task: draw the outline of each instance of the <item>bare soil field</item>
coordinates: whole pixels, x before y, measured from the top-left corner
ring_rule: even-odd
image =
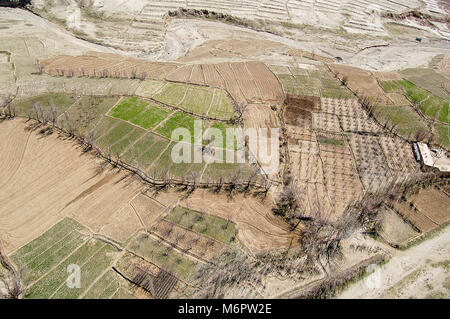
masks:
[[[334,208],[333,218],[337,219],[351,202],[356,200],[361,194],[363,190],[352,154],[350,148],[343,138],[335,135],[322,136],[319,139],[320,158],[323,164],[324,176],[326,183],[326,188],[332,204]],[[329,144],[325,142],[332,141],[342,141],[342,143]]]
[[[357,92],[361,95],[373,98],[375,100],[380,104],[384,105],[388,105],[389,101],[384,94],[383,89],[379,86],[377,81],[371,72],[358,68],[341,65],[334,64],[330,66],[334,73],[337,74],[340,79],[346,77],[347,81],[347,85],[355,92]]]
[[[435,188],[429,188],[427,189],[420,190],[418,194],[413,195],[407,199],[412,202],[414,206],[422,212],[429,218],[438,225],[442,225],[450,221],[450,198],[445,194]]]
[[[413,228],[411,225],[404,221],[403,217],[396,212],[391,209],[387,208],[382,213],[381,229],[379,233],[382,238],[390,244],[396,247],[407,247],[409,243],[420,236],[421,236],[421,233]]]
[[[225,59],[238,59],[244,57],[248,58],[252,57],[256,58],[260,56],[265,55],[267,51],[286,51],[286,47],[278,42],[268,40],[240,37],[242,38],[236,39],[231,38],[222,40],[208,40],[191,50],[185,55],[176,61],[185,62],[209,61],[214,62]]]
[[[407,220],[423,233],[429,232],[437,228],[439,224],[437,224],[420,211],[411,207],[408,203],[402,201],[394,203],[394,208]]]
[[[64,76],[108,77],[119,78],[165,79],[163,78],[181,65],[173,63],[152,62],[124,57],[120,55],[108,54],[97,52],[88,52],[80,56],[56,56],[52,58],[40,61],[39,64],[43,71],[51,75]]]

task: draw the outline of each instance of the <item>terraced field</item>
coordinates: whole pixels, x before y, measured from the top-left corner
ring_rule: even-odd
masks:
[[[314,96],[320,96],[326,98],[333,98],[342,99],[353,98],[353,94],[351,92],[341,85],[340,81],[334,77],[331,73],[323,70],[320,71],[316,69],[305,69],[290,67],[283,67],[272,65],[271,69],[276,75],[279,81],[282,83],[283,89],[287,94]]]
[[[415,160],[411,142],[421,139],[449,149],[449,64],[445,42],[448,26],[438,20],[447,13],[436,1],[376,0],[301,0],[223,1],[181,0],[149,1],[58,2],[35,0],[32,7],[41,17],[24,10],[0,9],[0,103],[11,97],[18,120],[3,115],[9,106],[2,108],[0,123],[0,245],[16,269],[24,269],[25,298],[186,298],[297,297],[304,291],[341,279],[340,275],[362,269],[367,261],[382,260],[384,252],[396,253],[385,245],[406,248],[414,241],[448,225],[450,213],[447,183],[406,193],[391,201],[405,183],[430,177]],[[348,206],[378,192],[390,191],[382,205],[375,202],[381,225],[374,228],[384,243],[357,231],[340,240],[342,222],[350,221]],[[280,165],[274,172],[265,173],[266,166],[246,139],[239,145],[235,136],[224,146],[220,139],[236,128],[280,128],[280,135],[269,145]],[[339,258],[315,245],[323,242],[322,231],[338,243]],[[72,270],[81,269],[80,287],[72,288],[68,283]],[[295,197],[296,211],[284,211],[283,196]],[[201,161],[174,162],[174,155],[200,155]],[[246,163],[231,163],[219,158],[237,161],[236,149],[244,152]],[[421,18],[407,11],[418,8],[422,12],[434,16]],[[371,197],[360,205],[371,209]],[[0,279],[10,273],[0,266]],[[304,253],[310,244],[314,258]]]
[[[426,132],[431,130],[435,135],[435,142],[447,149],[450,145],[448,132],[450,121],[449,113],[450,99],[450,95],[442,89],[442,85],[447,80],[432,70],[424,69],[425,70],[415,69],[413,73],[412,70],[406,70],[400,73],[410,80],[392,80],[380,81],[380,85],[387,94],[396,94],[402,97],[404,102],[393,100],[395,106],[380,106],[375,111],[375,115],[381,123],[386,123],[390,126],[394,126],[396,131],[403,137],[410,138],[416,134],[418,130]]]
[[[12,256],[12,260],[20,267],[25,267],[24,283],[27,287],[25,297],[42,299],[55,298],[64,298],[68,299],[79,298],[113,298],[120,288],[127,290],[125,281],[112,270],[111,266],[119,255],[119,251],[113,246],[100,240],[91,237],[88,230],[75,221],[66,218],[51,228],[42,235],[16,251]],[[80,270],[80,286],[72,289],[66,285],[68,273],[71,265],[77,265]]]
[[[206,10],[246,19],[257,22],[283,23],[286,27],[310,23],[312,16],[316,25],[323,25],[329,27],[340,27],[347,32],[354,33],[364,33],[374,35],[386,35],[386,29],[378,17],[382,12],[399,13],[421,7],[421,3],[417,1],[391,1],[387,0],[377,1],[359,1],[283,0],[248,1],[244,3],[234,0],[228,0],[224,2],[193,0],[188,1],[178,0],[170,0],[146,2],[123,3],[115,1],[98,13],[96,7],[86,6],[82,8],[79,13],[75,11],[71,14],[78,14],[82,26],[75,29],[67,20],[67,14],[58,6],[49,6],[44,0],[38,0],[34,5],[34,10],[40,14],[64,26],[79,36],[109,46],[123,50],[143,53],[149,55],[157,54],[164,49],[165,41],[163,34],[168,31],[163,19],[169,11],[175,11],[180,8],[189,9]],[[426,9],[433,13],[443,13],[433,0],[427,0]],[[126,10],[118,13],[116,8],[123,5]]]
[[[161,178],[168,174],[178,178],[183,178],[192,173],[200,179],[204,171],[208,180],[214,179],[225,178],[229,173],[242,168],[247,171],[252,171],[246,165],[222,163],[222,170],[215,170],[213,175],[209,173],[206,162],[195,164],[173,163],[171,159],[172,149],[182,136],[173,137],[172,132],[178,128],[186,128],[190,135],[187,142],[193,144],[190,146],[192,155],[200,145],[209,143],[205,140],[201,141],[203,131],[206,135],[210,127],[219,130],[223,138],[226,139],[226,130],[234,125],[203,119],[185,112],[185,108],[190,105],[203,106],[209,111],[213,109],[219,114],[225,114],[220,110],[233,107],[228,97],[219,90],[211,90],[207,101],[190,98],[191,102],[186,102],[185,107],[176,108],[162,102],[169,102],[176,90],[169,90],[164,94],[160,94],[154,99],[144,99],[134,96],[129,97],[75,96],[60,93],[39,95],[35,97],[19,101],[15,104],[18,115],[52,121],[53,117],[56,124],[70,132],[78,133],[91,138],[97,146],[101,148],[105,154],[124,160],[129,164],[143,169],[147,174]],[[222,148],[237,149],[238,145],[221,145],[218,140],[211,140],[212,146]],[[175,86],[190,90],[197,88],[174,84]],[[200,127],[194,127],[197,120]]]
[[[237,103],[245,102],[250,103],[258,102],[273,103],[281,103],[283,99],[283,92],[276,78],[264,64],[258,61],[214,64],[210,65],[201,64],[193,65],[186,65],[171,63],[148,62],[148,61],[95,52],[90,52],[81,56],[58,56],[38,62],[43,71],[51,75],[64,76],[83,76],[105,78],[103,77],[134,79],[143,79],[161,80],[165,79],[178,82],[186,82],[208,87],[225,89]],[[154,97],[172,105],[178,105],[184,98],[187,110],[192,109],[192,94],[201,94],[203,99],[211,100],[211,90],[192,87],[190,89],[182,85],[170,84]],[[206,108],[201,108],[199,112],[207,112]],[[223,101],[223,96],[219,101]]]

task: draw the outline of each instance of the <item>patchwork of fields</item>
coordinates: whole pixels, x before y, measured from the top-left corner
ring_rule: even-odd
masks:
[[[402,249],[446,227],[450,220],[449,186],[446,180],[421,169],[414,157],[412,142],[419,140],[449,149],[450,58],[445,38],[449,38],[448,26],[438,21],[446,13],[436,0],[343,0],[193,1],[189,0],[139,1],[105,1],[86,3],[72,0],[61,2],[35,0],[30,10],[0,8],[0,248],[22,276],[25,298],[206,298],[291,297],[322,284],[341,280],[340,275],[384,259],[384,252],[395,253],[388,245]],[[279,128],[280,136],[273,141],[280,163],[278,171],[266,175],[264,163],[235,163],[207,161],[219,155],[243,149],[247,160],[257,157],[246,138],[243,144],[221,145],[220,139],[228,129]],[[362,232],[357,209],[369,210],[374,206],[379,216]],[[202,163],[174,163],[172,155],[202,154]],[[328,239],[337,240],[339,257],[319,246]],[[14,273],[0,264],[0,297],[5,294],[3,280]],[[348,226],[358,216],[357,232],[341,235]],[[421,18],[407,11],[420,7],[419,11],[439,17]],[[295,202],[282,212],[285,193]],[[404,191],[399,188],[423,179],[429,188],[417,183]],[[80,286],[75,285],[79,269]],[[382,195],[381,205],[374,197]]]
[[[53,115],[57,124],[69,132],[75,132],[84,136],[90,136],[94,139],[94,143],[102,149],[104,153],[121,159],[129,164],[144,170],[148,175],[163,178],[168,175],[178,178],[185,178],[190,175],[199,180],[226,178],[230,173],[239,168],[243,174],[239,177],[243,179],[254,170],[249,165],[228,163],[219,163],[220,167],[212,171],[207,168],[208,163],[174,163],[171,159],[172,150],[179,137],[173,141],[172,132],[178,128],[186,128],[190,134],[190,140],[192,153],[208,143],[200,133],[207,134],[209,128],[219,129],[225,139],[227,129],[235,127],[225,122],[204,119],[200,116],[188,113],[181,107],[177,108],[168,104],[179,88],[186,88],[186,86],[174,84],[175,89],[163,91],[153,99],[135,97],[75,96],[59,93],[42,95],[19,101],[15,105],[18,115],[33,117],[42,121]],[[210,100],[204,101],[191,98],[184,105],[208,106],[208,111],[224,114],[222,110],[227,109],[230,113],[233,106],[228,97],[218,90],[210,92]],[[235,140],[234,145],[228,145],[224,143],[221,148],[237,149],[238,145]],[[201,121],[202,125],[196,130],[194,121]],[[217,141],[213,141],[214,146],[218,146]],[[183,93],[187,98],[191,95]]]
[[[444,90],[442,85],[448,81],[446,78],[431,69],[409,69],[402,71],[398,74],[402,76],[407,80],[401,79],[380,79],[379,83],[387,95],[402,97],[393,101],[395,106],[390,106],[380,105],[375,111],[375,116],[382,122],[394,127],[397,132],[402,136],[412,140],[419,130],[423,132],[431,131],[435,136],[435,142],[448,150],[450,146],[450,119],[449,114],[450,98],[450,94]]]
[[[419,167],[414,158],[411,144],[397,137],[387,134],[382,127],[373,121],[356,99],[336,99],[324,98],[320,100],[315,98],[293,99],[287,101],[285,117],[289,142],[288,146],[289,154],[289,173],[296,180],[304,202],[304,208],[308,214],[313,216],[317,214],[330,219],[335,219],[339,218],[348,205],[359,198],[364,192],[377,190],[392,182],[404,178],[405,174],[413,174],[418,172]]]
[[[237,195],[232,199],[222,192],[218,194],[209,190],[195,190],[185,199],[185,193],[174,189],[154,193],[145,189],[144,184],[122,171],[105,167],[105,163],[64,137],[36,129],[18,118],[0,124],[0,131],[9,138],[1,141],[2,173],[2,186],[0,197],[6,202],[0,215],[0,228],[4,249],[18,269],[24,268],[25,298],[147,298],[151,296],[159,298],[183,297],[190,296],[195,289],[189,284],[199,265],[208,264],[211,260],[232,247],[246,247],[253,253],[262,252],[273,247],[288,247],[291,236],[289,227],[281,219],[273,216],[270,209],[272,200],[269,195],[263,203],[258,197]],[[71,273],[67,270],[70,265],[79,265],[81,272],[81,288],[69,288],[65,282]],[[104,117],[122,123],[128,123],[111,117]],[[14,178],[15,183],[8,183]]]
[[[25,270],[23,280],[26,286],[26,298],[52,299],[69,298],[123,298],[122,290],[127,291],[126,284],[122,278],[111,269],[111,265],[120,253],[115,247],[98,239],[92,238],[89,234],[88,230],[75,221],[66,218],[52,227],[42,235],[21,248],[12,255],[13,262]],[[80,271],[80,286],[72,288],[67,286],[68,271],[71,265],[76,265]],[[131,296],[130,292],[126,293]]]
[[[283,92],[276,78],[264,63],[255,61],[230,63],[185,65],[172,63],[149,62],[144,60],[133,59],[93,52],[89,52],[85,55],[79,56],[58,56],[45,60],[39,61],[40,67],[46,73],[58,76],[82,76],[103,78],[108,77],[113,78],[167,80],[171,81],[192,83],[213,88],[221,88],[227,90],[237,103],[280,103],[283,99]],[[172,105],[179,103],[184,95],[188,95],[187,108],[189,109],[189,96],[194,93],[202,95],[202,99],[210,99],[211,91],[206,89],[202,91],[198,87],[196,92],[194,88],[186,90],[183,86],[178,86],[170,83],[167,88],[164,88],[162,94],[168,89],[171,94],[165,94],[165,101]],[[217,98],[219,105],[224,98],[220,94]],[[200,112],[206,112],[203,108]]]

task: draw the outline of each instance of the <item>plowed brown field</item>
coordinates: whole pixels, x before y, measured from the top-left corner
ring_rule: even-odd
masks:
[[[89,52],[84,55],[78,56],[56,56],[39,62],[43,72],[53,75],[64,76],[79,76],[150,79],[159,80],[165,79],[173,81],[185,82],[222,88],[227,90],[237,102],[256,103],[267,103],[278,104],[282,103],[284,96],[282,88],[276,77],[264,63],[256,61],[209,64],[186,65],[175,63],[152,62],[136,59],[123,57],[119,55]]]

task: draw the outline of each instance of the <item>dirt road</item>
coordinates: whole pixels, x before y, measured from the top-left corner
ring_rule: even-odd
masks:
[[[338,298],[408,298],[414,297],[419,298],[428,297],[437,286],[441,286],[448,278],[448,267],[444,263],[450,261],[450,228],[448,225],[432,238],[421,243],[405,251],[396,251],[396,254],[384,265],[376,267],[372,273],[365,278],[351,285],[338,296]],[[443,267],[443,271],[438,270]],[[448,287],[446,292],[448,296]]]

